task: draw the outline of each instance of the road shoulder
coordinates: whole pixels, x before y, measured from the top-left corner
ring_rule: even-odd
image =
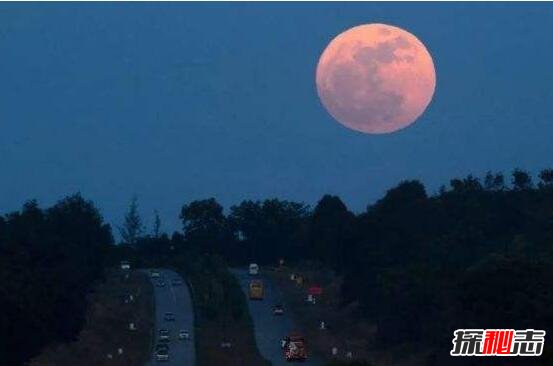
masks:
[[[132,271],[126,280],[121,271],[110,271],[106,277],[106,281],[96,286],[88,298],[87,323],[75,342],[54,345],[46,349],[37,357],[30,362],[29,366],[129,366],[144,365],[150,357],[150,351],[154,311],[152,299],[153,295],[153,289],[147,276],[139,271]],[[134,323],[135,331],[129,328],[130,323]],[[118,353],[121,348],[122,354]]]

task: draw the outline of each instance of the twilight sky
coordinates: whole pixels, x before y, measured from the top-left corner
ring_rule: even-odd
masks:
[[[166,231],[180,228],[177,216],[182,203],[214,196],[226,207],[245,199],[282,198],[314,204],[324,193],[338,194],[353,211],[361,211],[402,179],[421,179],[431,193],[452,177],[520,167],[535,173],[541,168],[553,166],[553,4],[517,4],[295,3],[192,3],[80,3],[1,3],[0,14],[0,213],[16,210],[27,200],[35,197],[43,207],[77,190],[94,201],[111,224],[119,225],[132,195],[137,194],[146,225],[151,226],[153,209],[159,209]],[[436,90],[429,108],[414,125],[391,135],[367,135],[347,129],[333,120],[318,100],[314,78],[319,56],[330,40],[345,29],[364,23],[386,23],[406,29],[422,40],[433,57],[437,75]]]

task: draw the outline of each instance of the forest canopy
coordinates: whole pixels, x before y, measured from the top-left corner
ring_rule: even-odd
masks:
[[[20,211],[8,214],[0,219],[0,310],[0,338],[3,342],[0,346],[0,359],[3,366],[19,365],[38,353],[47,343],[72,341],[77,335],[85,322],[86,295],[94,282],[102,278],[110,248],[113,242],[110,226],[106,224],[92,202],[86,200],[77,194],[66,198],[47,209],[40,208],[35,200],[27,202]]]

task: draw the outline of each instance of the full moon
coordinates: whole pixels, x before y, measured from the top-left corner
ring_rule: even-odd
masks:
[[[320,57],[316,72],[316,84],[319,97],[326,109],[338,122],[351,129],[370,134],[379,134],[390,133],[406,127],[416,121],[426,109],[434,94],[436,79],[434,64],[431,56],[423,43],[412,34],[400,28],[383,24],[368,24],[351,28],[340,34],[330,42]]]

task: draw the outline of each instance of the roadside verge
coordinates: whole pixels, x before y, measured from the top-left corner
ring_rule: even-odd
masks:
[[[114,270],[108,273],[105,281],[96,286],[88,297],[87,321],[84,328],[74,342],[54,345],[46,349],[37,357],[30,362],[29,366],[133,366],[146,364],[150,357],[154,309],[152,301],[153,295],[153,288],[146,274],[140,271],[132,271],[127,279],[121,271]]]

